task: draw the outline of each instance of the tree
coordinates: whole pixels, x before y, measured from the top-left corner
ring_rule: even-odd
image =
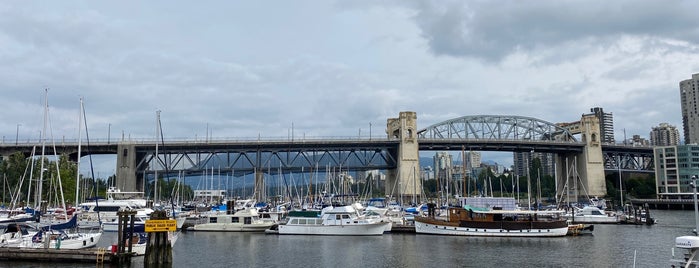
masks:
[[[8,204],[13,201],[10,198],[19,195],[26,194],[28,187],[27,183],[22,184],[22,189],[16,189],[19,187],[20,181],[24,175],[29,163],[28,159],[20,152],[15,152],[8,157],[0,161],[0,173],[2,176],[4,186],[0,188],[4,188],[6,192],[3,193],[2,199],[0,202],[4,205]],[[21,197],[16,199],[22,201]]]

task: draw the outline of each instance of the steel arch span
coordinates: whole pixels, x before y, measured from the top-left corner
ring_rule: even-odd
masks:
[[[576,143],[577,141],[573,135],[566,129],[549,122],[543,120],[530,117],[507,115],[474,115],[470,116],[465,116],[438,123],[418,131],[418,137],[425,139],[488,140],[515,140],[546,141],[567,142]]]

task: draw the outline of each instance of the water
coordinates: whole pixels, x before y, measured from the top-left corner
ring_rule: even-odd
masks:
[[[594,235],[588,236],[553,238],[486,238],[399,234],[389,234],[377,237],[289,236],[268,235],[257,233],[231,233],[197,232],[181,233],[173,250],[173,267],[199,267],[203,268],[228,267],[462,267],[633,267],[635,258],[636,267],[669,267],[675,237],[690,234],[695,225],[693,211],[669,211],[653,210],[652,215],[660,221],[653,226],[611,225],[595,225]],[[96,267],[92,263],[76,264],[9,262],[0,262],[0,267]],[[115,242],[116,234],[107,233],[100,242],[100,247]],[[135,258],[129,267],[143,267],[143,257]],[[104,267],[116,267],[107,263]]]

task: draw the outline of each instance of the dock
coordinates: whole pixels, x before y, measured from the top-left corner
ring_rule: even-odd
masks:
[[[10,248],[0,248],[0,260],[17,261],[44,261],[68,263],[77,263],[81,262],[88,263],[108,263],[117,262],[120,258],[112,253],[103,248],[98,248],[74,250],[62,249]]]

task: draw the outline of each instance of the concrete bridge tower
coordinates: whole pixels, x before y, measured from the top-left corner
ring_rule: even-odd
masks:
[[[587,191],[590,196],[605,196],[607,193],[604,169],[604,162],[601,143],[601,131],[599,118],[594,115],[596,114],[588,114],[582,116],[581,123],[581,140],[586,143],[586,145],[582,154],[577,160],[580,167],[585,167],[584,169],[580,169],[581,177],[584,178],[583,183],[586,187]]]
[[[144,192],[144,178],[137,178],[138,160],[142,159],[145,156],[137,154],[136,145],[127,143],[119,143],[117,147],[117,171],[116,169],[117,186],[121,191],[128,192]]]
[[[420,177],[419,150],[417,136],[417,117],[415,112],[406,111],[400,113],[398,118],[389,118],[387,121],[387,127],[386,131],[389,139],[400,139],[400,144],[397,152],[393,153],[396,157],[397,165],[396,169],[387,171],[386,188],[386,194],[402,197],[406,201],[418,197],[422,191],[422,187]]]
[[[597,196],[602,197],[607,194],[602,148],[601,131],[599,118],[592,114],[584,114],[579,122],[576,122],[566,127],[574,134],[581,134],[581,141],[586,144],[581,154],[573,155],[558,155],[556,171],[557,169],[558,186],[559,188],[557,192],[564,194],[563,199],[572,202],[576,202],[575,197],[583,198]]]

